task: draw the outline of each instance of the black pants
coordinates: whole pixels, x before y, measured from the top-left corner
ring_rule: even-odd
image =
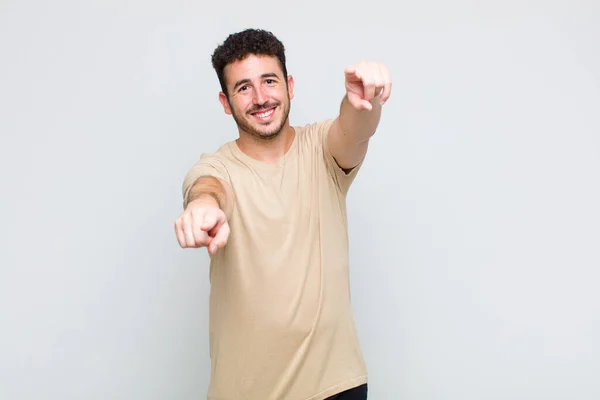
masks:
[[[327,398],[326,400],[367,400],[368,387],[366,383],[362,385],[343,392],[337,394]]]

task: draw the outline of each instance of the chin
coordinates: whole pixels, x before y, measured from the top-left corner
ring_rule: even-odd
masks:
[[[233,116],[237,124],[239,129],[256,138],[267,141],[275,139],[280,135],[284,128],[286,119],[279,115],[271,120],[266,122],[257,121],[253,116],[246,115],[242,117],[234,113]]]
[[[263,139],[268,140],[276,138],[280,134],[283,129],[284,124],[280,121],[277,122],[273,121],[268,124],[264,125],[262,124],[254,125],[251,133],[255,136],[257,136]]]
[[[256,130],[255,132],[257,133],[260,138],[267,140],[273,139],[277,137],[281,133],[281,129],[273,131],[266,131]]]

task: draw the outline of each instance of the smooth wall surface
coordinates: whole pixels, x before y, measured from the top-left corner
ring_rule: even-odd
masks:
[[[370,372],[371,400],[467,400],[600,399],[600,44],[600,5],[597,1],[313,2],[278,3],[158,1],[1,1],[0,8],[0,160],[2,191],[0,206],[0,400],[188,400],[205,398],[209,377],[207,322],[208,279],[206,250],[180,250],[172,225],[181,210],[181,182],[201,152],[210,152],[237,135],[234,123],[217,102],[218,83],[210,64],[210,53],[229,33],[253,26],[272,30],[287,46],[289,70],[297,82],[290,119],[297,125],[336,115],[343,92],[343,68],[364,59],[388,63],[394,78],[394,89],[365,164],[349,195],[353,303],[360,336]]]

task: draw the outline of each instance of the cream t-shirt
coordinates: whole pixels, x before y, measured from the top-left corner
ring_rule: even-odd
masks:
[[[296,133],[292,146],[278,164],[265,164],[242,153],[235,141],[226,143],[213,154],[203,154],[185,177],[183,188],[184,201],[194,182],[201,176],[207,175],[219,178],[231,185],[236,197],[235,209],[229,221],[231,232],[227,245],[210,259],[210,311],[209,324],[211,375],[208,400],[319,400],[367,382],[367,372],[358,341],[352,313],[349,279],[349,256],[346,205],[346,194],[361,165],[347,174],[339,168],[329,151],[326,138],[333,119],[320,122],[294,128]]]

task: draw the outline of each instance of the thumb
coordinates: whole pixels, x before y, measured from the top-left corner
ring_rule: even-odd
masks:
[[[215,235],[210,242],[208,249],[210,254],[213,255],[217,252],[218,249],[224,247],[227,243],[230,232],[229,223],[223,223],[218,229],[215,234]]]
[[[362,97],[356,93],[348,92],[347,94],[348,100],[353,107],[357,110],[366,110],[371,111],[372,109],[372,105],[369,101],[362,99]]]
[[[218,220],[217,216],[213,213],[206,213],[204,216],[203,221],[201,225],[201,229],[204,231],[209,231],[214,228],[218,221]]]
[[[373,107],[371,103],[369,101],[365,100],[361,100],[361,108],[364,110],[371,111]]]

